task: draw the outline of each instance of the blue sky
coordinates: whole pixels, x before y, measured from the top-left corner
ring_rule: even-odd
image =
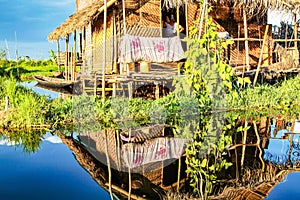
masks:
[[[75,0],[0,0],[1,9],[0,14],[0,49],[5,49],[8,45],[11,59],[16,59],[16,49],[18,49],[19,56],[29,56],[36,59],[49,59],[49,50],[52,49],[56,51],[56,42],[48,42],[47,37],[51,32],[71,15],[75,12]]]

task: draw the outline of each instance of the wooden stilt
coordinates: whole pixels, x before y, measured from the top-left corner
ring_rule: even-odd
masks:
[[[69,70],[68,71],[69,65],[69,35],[67,35],[66,40],[66,52],[65,67],[65,79],[68,80],[69,80],[68,72]]]
[[[157,82],[155,89],[155,99],[159,99],[159,94],[160,92],[159,85]]]
[[[261,65],[263,56],[264,48],[268,35],[269,25],[266,25],[266,27],[265,31],[262,45],[260,55],[258,64],[256,72],[253,83],[253,87],[255,87],[257,80]]]
[[[61,72],[61,67],[60,64],[61,66],[60,59],[61,55],[59,54],[61,54],[60,49],[60,43],[58,38],[57,43],[57,58],[58,72]]]
[[[113,82],[113,88],[112,97],[116,97],[116,82]]]
[[[113,39],[114,37],[113,42],[113,57],[112,55],[113,61],[113,72],[117,74],[118,73],[117,64],[117,56],[118,58],[117,51],[118,53],[117,48],[117,37],[116,22],[116,12],[114,8],[113,13]]]
[[[296,41],[298,38],[298,31],[297,16],[295,12],[294,14],[294,37],[295,41],[294,43],[295,53],[292,55],[296,55],[295,66],[298,67],[299,63],[299,55],[298,46],[298,42]]]
[[[189,17],[188,12],[188,3],[186,3],[185,6],[185,13],[186,27],[186,35],[188,38],[189,34],[189,22],[188,15]],[[188,50],[188,47],[187,48]]]
[[[180,181],[181,177],[180,179],[181,167],[181,158],[179,158],[178,161],[178,167],[177,180],[177,184],[176,191],[179,192],[180,185]]]
[[[71,76],[72,78],[70,79],[74,81],[75,80],[76,64],[76,60],[78,59],[76,53],[77,55],[77,32],[75,29],[74,34],[74,38],[73,53],[73,57],[72,64],[73,68],[71,72]]]
[[[103,43],[103,57],[102,74],[102,92],[103,102],[105,99],[105,80],[106,58],[106,38],[107,22],[107,0],[104,0],[104,26]]]
[[[131,99],[132,99],[133,95],[133,90],[132,92],[133,88],[132,85],[133,87],[132,83],[133,84],[130,80],[130,82],[128,82],[128,98]]]
[[[245,43],[245,52],[246,66],[248,72],[250,69],[249,53],[249,49],[248,34],[247,18],[246,12],[244,7],[243,11],[244,27]]]

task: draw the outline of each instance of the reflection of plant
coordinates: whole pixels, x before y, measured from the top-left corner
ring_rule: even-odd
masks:
[[[36,152],[39,149],[41,141],[42,141],[42,137],[45,133],[45,131],[44,130],[32,129],[24,129],[26,130],[11,131],[2,133],[6,135],[0,135],[0,139],[6,139],[10,142],[23,148],[23,152],[32,153]]]
[[[195,26],[191,27],[190,32],[190,37],[186,39],[190,49],[186,53],[187,61],[185,65],[185,72],[187,80],[192,89],[191,92],[198,101],[199,109],[199,113],[204,112],[212,112],[212,114],[202,115],[198,115],[197,123],[193,124],[193,142],[189,144],[186,150],[186,162],[188,167],[187,172],[190,178],[190,183],[194,190],[203,198],[207,198],[207,196],[212,190],[213,184],[217,179],[217,172],[231,165],[221,155],[227,145],[231,144],[231,138],[224,121],[223,113],[217,114],[213,114],[217,110],[226,108],[226,95],[232,90],[233,72],[233,68],[224,62],[224,50],[232,41],[227,40],[223,41],[218,38],[217,26],[207,14],[212,9],[207,7],[207,2],[200,1],[200,7],[202,7],[202,16],[196,21]]]
[[[192,143],[189,143],[186,149],[186,163],[188,167],[187,172],[190,178],[190,184],[197,193],[203,198],[207,198],[208,194],[212,192],[213,185],[217,180],[217,173],[224,169],[226,169],[233,164],[229,162],[221,155],[225,149],[231,142],[231,134],[230,130],[232,126],[232,124],[223,125],[223,129],[216,129],[212,127],[210,123],[219,122],[218,116],[214,115],[200,115],[199,123],[196,131],[195,129]]]

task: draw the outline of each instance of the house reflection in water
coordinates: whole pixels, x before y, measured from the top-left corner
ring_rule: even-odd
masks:
[[[169,191],[174,191],[182,189],[188,189],[189,181],[185,173],[186,167],[184,153],[185,146],[189,141],[184,139],[174,138],[169,129],[162,125],[156,125],[149,127],[144,127],[140,129],[124,131],[109,130],[98,132],[93,132],[85,131],[76,136],[68,137],[64,137],[62,140],[74,153],[77,160],[91,175],[100,185],[107,188],[111,179],[111,190],[122,199],[127,199],[129,195],[133,199],[163,199]],[[250,121],[240,120],[235,127],[245,126],[245,122],[250,128],[246,131],[232,133],[232,144],[224,155],[233,165],[226,170],[218,174],[219,181],[214,184],[214,191],[209,198],[214,199],[265,199],[285,177],[292,172],[297,171],[299,167],[299,152],[300,120],[288,120],[278,119],[271,117],[263,117],[254,121]]]
[[[178,138],[170,137],[170,130],[162,125],[154,125],[154,126],[123,132],[112,130],[97,132],[92,132],[86,131],[81,133],[72,139],[67,137],[63,140],[75,154],[76,157],[80,164],[88,170],[94,178],[98,177],[98,182],[107,186],[108,182],[108,169],[110,169],[112,175],[111,179],[113,192],[125,198],[131,189],[131,198],[162,199],[165,191],[173,188],[182,187],[187,179],[185,172],[186,166],[183,164],[179,167],[178,163],[184,163],[184,160],[181,161],[187,140]],[[82,158],[77,154],[82,154]],[[93,175],[95,171],[98,173]],[[87,152],[83,154],[86,149]]]
[[[300,145],[299,147],[300,139],[300,121],[296,120],[292,123],[287,121],[283,127],[279,121],[274,120],[273,124],[271,124],[271,129],[269,142],[268,146],[264,150],[264,160],[274,163],[282,165],[299,166],[300,156]]]

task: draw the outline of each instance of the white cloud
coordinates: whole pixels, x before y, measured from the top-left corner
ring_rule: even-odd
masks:
[[[49,142],[57,144],[62,143],[62,140],[57,136],[52,136],[48,137],[43,140],[48,141],[49,141]]]
[[[4,139],[0,140],[0,145],[9,146],[13,146],[17,144],[13,141],[9,141],[8,139]]]

